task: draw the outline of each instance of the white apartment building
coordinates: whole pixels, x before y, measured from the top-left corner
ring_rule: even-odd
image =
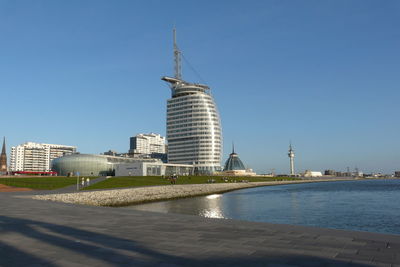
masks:
[[[160,153],[165,154],[166,150],[165,137],[161,136],[160,134],[150,133],[148,134],[139,134],[135,136],[130,138],[130,153],[133,154],[145,154],[149,155],[153,153]]]
[[[51,161],[64,155],[72,154],[76,152],[76,146],[71,146],[52,144],[48,144],[29,142],[11,148],[10,163],[10,171],[21,171],[42,172],[46,172],[51,171]]]

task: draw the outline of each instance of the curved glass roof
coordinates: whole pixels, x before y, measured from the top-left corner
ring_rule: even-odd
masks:
[[[223,171],[240,170],[245,170],[245,167],[243,163],[240,159],[236,153],[232,152],[226,162],[224,166],[224,167]]]

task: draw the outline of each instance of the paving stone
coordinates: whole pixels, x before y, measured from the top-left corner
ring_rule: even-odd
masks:
[[[303,266],[371,266],[381,264],[400,264],[400,236],[307,227],[227,220],[210,219],[187,215],[171,214],[164,214],[120,208],[95,207],[34,200],[27,198],[15,198],[28,193],[0,193],[1,210],[0,215],[0,255],[8,254],[8,259],[0,258],[0,266],[27,266],[35,264],[39,266],[189,266]]]
[[[373,258],[373,256],[371,255],[364,255],[349,253],[351,254],[345,253],[340,253],[336,255],[335,258],[341,259],[356,260],[360,260],[372,262]]]

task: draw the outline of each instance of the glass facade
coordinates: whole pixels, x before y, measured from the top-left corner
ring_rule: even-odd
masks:
[[[161,174],[161,165],[147,165],[147,171],[146,169],[147,176],[160,176]]]
[[[245,170],[245,167],[243,163],[240,159],[236,153],[231,153],[225,164],[223,171],[243,170]]]
[[[204,174],[212,174],[213,172],[221,170],[222,142],[222,138],[221,125],[218,111],[214,100],[210,93],[209,87],[204,85],[188,83],[179,79],[164,77],[163,80],[169,82],[171,86],[172,97],[167,102],[167,130],[168,152],[168,162],[179,164],[193,164],[195,173]]]
[[[65,176],[69,174],[77,175],[78,171],[81,176],[101,176],[114,175],[116,165],[123,163],[129,163],[138,162],[138,159],[110,156],[101,155],[79,154],[73,154],[58,158],[52,161],[52,170],[58,173],[58,175]],[[159,171],[154,170],[155,174]],[[151,169],[151,174],[153,171]]]
[[[70,174],[77,175],[78,171],[81,176],[95,176],[99,175],[101,176],[112,175],[113,169],[113,163],[108,161],[106,156],[97,155],[75,154],[66,156],[53,160],[52,165],[52,170],[57,172],[58,175],[65,176]]]

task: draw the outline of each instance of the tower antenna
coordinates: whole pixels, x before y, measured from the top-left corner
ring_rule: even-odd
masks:
[[[181,68],[181,53],[177,45],[176,38],[176,30],[177,29],[173,28],[173,39],[174,55],[174,59],[175,67],[174,65],[175,74],[175,78],[178,79],[182,79]]]

